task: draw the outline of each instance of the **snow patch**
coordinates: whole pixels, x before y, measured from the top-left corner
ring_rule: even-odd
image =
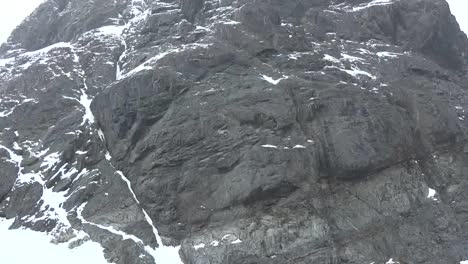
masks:
[[[120,36],[126,28],[126,26],[114,25],[110,25],[108,26],[104,26],[100,28],[96,29],[99,34],[107,35],[111,35]]]
[[[199,243],[201,244],[195,245],[192,247],[196,250],[198,250],[205,247],[205,244],[203,243]]]
[[[340,64],[341,62],[340,60],[330,55],[326,54],[325,53],[323,59],[324,57],[324,59],[333,63],[335,63]]]
[[[69,178],[75,174],[77,174],[79,171],[74,167],[70,168],[72,169],[67,170],[66,167],[69,164],[65,164],[50,178],[53,179],[60,176],[60,179],[65,179]]]
[[[15,186],[36,182],[43,186],[43,192],[41,198],[43,202],[39,211],[44,215],[40,218],[34,218],[34,215],[25,217],[30,221],[37,221],[43,219],[56,219],[58,222],[55,231],[59,231],[64,227],[70,227],[70,224],[67,218],[67,213],[64,208],[62,208],[63,203],[66,201],[65,192],[55,192],[51,189],[47,188],[44,180],[43,179],[42,171],[46,171],[52,168],[59,162],[58,153],[53,153],[45,157],[43,162],[40,167],[41,171],[39,172],[34,172],[24,173],[21,164],[23,160],[22,156],[17,155],[11,150],[6,147],[0,145],[0,148],[5,150],[9,153],[11,162],[15,163],[18,168],[18,174]],[[65,170],[65,163],[53,177],[57,177],[60,173],[60,177],[69,177],[79,171],[75,167],[70,170]]]
[[[243,242],[239,239],[234,240],[236,241],[231,242],[231,244],[238,244]]]
[[[271,148],[278,149],[278,146],[267,144],[263,145],[261,145],[261,147],[266,148]]]
[[[274,85],[280,84],[279,83],[280,81],[284,79],[286,79],[289,77],[284,75],[282,75],[284,76],[280,78],[275,80],[275,79],[266,75],[260,75],[262,79]]]
[[[116,74],[116,79],[119,80],[126,78],[135,74],[139,72],[144,71],[152,70],[154,65],[160,60],[170,54],[177,53],[181,52],[188,49],[194,49],[198,47],[202,47],[205,48],[210,46],[209,44],[205,44],[195,43],[196,44],[191,44],[183,45],[179,48],[173,48],[160,53],[152,57],[145,62],[136,67],[130,71],[124,74],[122,72],[119,68],[118,72]]]
[[[50,52],[51,51],[55,49],[59,49],[68,48],[72,50],[74,50],[74,49],[73,45],[67,42],[59,42],[46,47],[39,50],[23,53],[22,56],[35,57],[39,57]]]
[[[390,52],[378,52],[375,54],[379,57],[384,57],[397,58],[399,56],[404,55],[400,53]]]
[[[11,150],[8,148],[1,145],[0,144],[0,149],[4,149],[5,150],[9,153],[10,159],[6,160],[8,161],[15,164],[20,168],[20,165],[23,159],[22,156],[20,156],[16,154]]]
[[[433,201],[437,201],[439,200],[435,197],[437,194],[437,193],[434,189],[430,188],[428,188],[428,193],[427,198],[430,199],[435,200]]]
[[[230,243],[231,244],[237,244],[242,243],[242,240],[241,240],[236,236],[232,234],[228,234],[224,235],[221,239],[221,241],[226,241]]]
[[[8,230],[14,220],[10,220],[0,219],[0,247],[2,250],[2,263],[18,263],[18,264],[33,263],[62,264],[62,263],[73,264],[91,263],[96,264],[108,264],[103,255],[103,248],[97,243],[90,241],[86,242],[80,246],[69,250],[67,243],[55,245],[49,242],[54,238],[47,234],[30,230],[24,229]]]
[[[45,157],[44,157],[43,161],[40,166],[41,169],[44,168],[43,170],[46,171],[50,170],[52,168],[58,163],[60,162],[60,158],[59,160],[60,154],[57,152],[49,154]]]
[[[296,145],[292,148],[297,149],[305,149],[306,147],[302,145]]]
[[[377,6],[381,6],[393,4],[395,2],[392,0],[373,0],[373,1],[359,5],[353,8],[352,7],[352,11],[358,11],[372,7]]]
[[[51,190],[53,189],[44,188],[42,198],[41,198],[44,202],[41,207],[41,212],[45,212],[43,218],[44,220],[49,219],[55,219],[61,223],[57,224],[61,227],[58,228],[65,227],[71,227],[67,218],[67,213],[64,208],[61,207],[66,200],[66,196],[65,198],[66,191],[58,193]],[[41,220],[41,218],[37,218],[33,220]]]
[[[384,264],[399,264],[399,262],[394,261],[393,258],[391,258]]]
[[[10,64],[14,62],[25,62],[21,64],[16,67],[23,70],[26,70],[34,64],[38,62],[42,64],[47,64],[47,58],[50,52],[55,50],[64,49],[70,49],[74,57],[75,62],[78,57],[75,52],[75,49],[71,43],[65,42],[60,42],[35,51],[26,52],[14,58],[5,59],[0,61],[0,66],[5,66],[5,64]]]
[[[88,124],[92,124],[95,122],[95,118],[91,110],[92,97],[91,99],[82,88],[80,98],[78,101],[83,107],[85,111],[84,115],[83,116],[83,120],[81,124],[81,126],[87,123]],[[83,81],[86,82],[86,80]]]
[[[359,57],[353,56],[343,53],[341,55],[343,59],[348,61],[353,62],[359,61],[361,62],[365,61],[364,59]]]

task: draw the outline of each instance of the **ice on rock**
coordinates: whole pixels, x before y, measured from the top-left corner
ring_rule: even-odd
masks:
[[[53,180],[56,177],[60,177],[60,179],[66,179],[71,177],[74,175],[79,173],[79,172],[75,167],[71,167],[73,168],[67,170],[66,168],[68,165],[69,164],[64,164],[52,177]]]
[[[177,48],[170,50],[161,53],[151,58],[145,62],[136,67],[127,73],[123,74],[122,74],[120,69],[117,75],[117,80],[119,80],[133,75],[139,72],[144,71],[152,70],[153,68],[154,67],[149,64],[153,64],[157,62],[169,54],[173,53],[178,52],[181,50]]]
[[[15,60],[15,58],[9,58],[5,59],[0,59],[0,67],[4,67],[9,64],[13,63]]]
[[[118,230],[111,226],[109,226],[93,223],[86,220],[82,215],[82,213],[87,203],[85,203],[78,207],[76,211],[78,219],[83,223],[87,224],[92,225],[101,229],[109,231],[109,232],[119,236],[122,237],[122,240],[130,239],[131,240],[138,244],[144,244],[142,240],[136,236],[125,232],[120,230]],[[146,245],[145,249],[150,251],[154,250],[147,246]]]
[[[368,72],[364,71],[353,66],[351,70],[344,69],[343,71],[344,71],[349,74],[355,77],[357,77],[361,75],[366,76],[372,79],[377,79],[377,77]]]
[[[146,220],[148,224],[152,227],[153,233],[159,246],[157,249],[153,249],[148,246],[145,247],[146,251],[150,253],[154,258],[157,261],[162,264],[183,264],[178,253],[180,246],[174,246],[176,247],[168,246],[164,245],[158,231],[149,215],[148,214],[145,209],[142,208],[140,202],[132,188],[130,182],[124,175],[120,170],[115,173],[120,176],[122,180],[126,183],[129,190],[133,196],[135,201],[141,208]]]

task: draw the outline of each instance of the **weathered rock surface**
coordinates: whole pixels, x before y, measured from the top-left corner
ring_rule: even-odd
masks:
[[[15,225],[57,234],[57,242],[77,244],[72,238],[76,232],[85,232],[91,240],[101,243],[106,258],[113,263],[259,264],[274,263],[391,263],[457,263],[468,258],[468,122],[464,111],[468,104],[468,42],[444,0],[378,1],[352,0],[255,0],[74,1],[48,0],[14,31],[8,42],[0,48],[0,217],[15,218]],[[165,250],[172,251],[170,260],[157,257]]]

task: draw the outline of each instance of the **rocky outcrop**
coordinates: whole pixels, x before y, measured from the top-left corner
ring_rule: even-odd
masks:
[[[87,1],[81,0],[77,1],[59,0],[51,0],[44,3],[37,8],[32,15],[28,17],[25,21],[15,29],[9,39],[9,43],[16,44],[14,47],[28,50],[37,50],[58,42],[67,42],[90,30],[114,23],[116,18],[124,12],[127,4],[126,0],[110,1],[105,0],[93,1]]]
[[[0,189],[0,217],[15,218],[15,225],[55,233],[62,243],[78,243],[72,239],[80,231],[103,246],[106,258],[112,263],[174,263],[209,264],[286,263],[457,263],[468,258],[468,182],[466,177],[468,124],[464,111],[468,102],[467,83],[468,43],[444,0],[384,1],[267,0],[183,1],[99,1],[90,4],[85,1],[47,1],[13,33],[1,50],[0,71],[0,141],[0,172],[4,175]],[[169,251],[170,261],[160,255]]]

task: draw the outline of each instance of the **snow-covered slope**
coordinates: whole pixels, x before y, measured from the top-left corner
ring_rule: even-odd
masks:
[[[54,244],[50,242],[55,237],[40,232],[36,232],[26,229],[21,229],[7,230],[13,224],[13,220],[0,220],[0,246],[2,249],[2,262],[7,263],[15,263],[19,264],[34,263],[61,264],[65,263],[76,264],[90,263],[97,264],[104,264],[108,263],[103,255],[103,249],[100,244],[90,241],[79,241],[78,239],[85,237],[85,233],[78,234],[78,236],[70,242],[70,246],[76,248],[71,248],[65,244]]]

